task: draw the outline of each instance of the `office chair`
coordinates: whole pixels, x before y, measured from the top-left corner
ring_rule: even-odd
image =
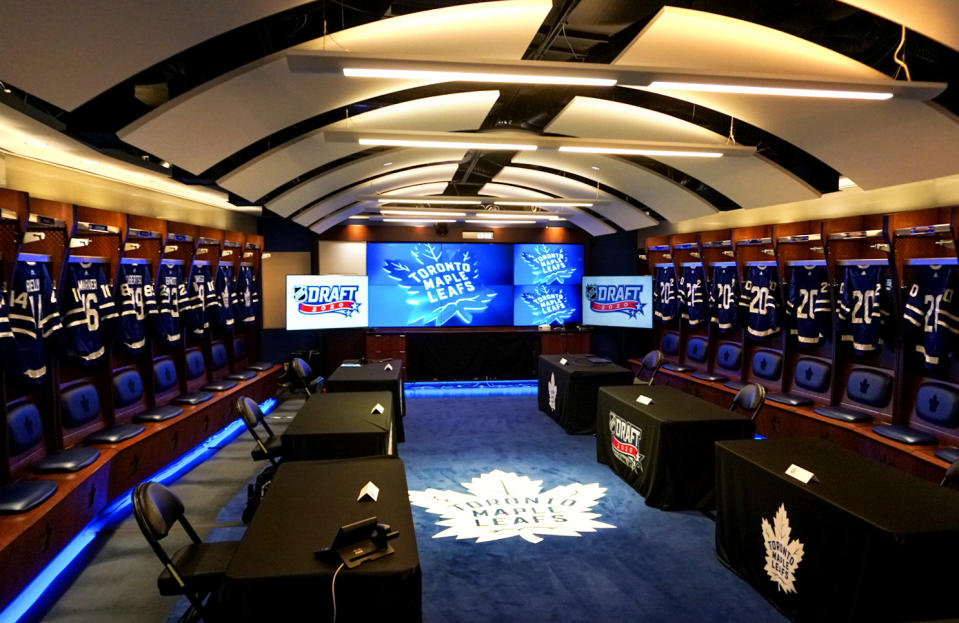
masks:
[[[269,460],[274,467],[278,464],[277,458],[281,455],[282,449],[280,437],[275,435],[267,422],[256,401],[246,396],[242,396],[236,400],[235,406],[247,429],[256,443],[256,447],[251,452],[252,458],[256,461]],[[257,424],[262,425],[268,436],[265,441],[261,437],[256,430]]]
[[[634,367],[634,373],[635,377],[641,384],[652,385],[654,377],[663,363],[664,359],[663,353],[659,350],[652,350],[645,355],[640,361],[630,360],[630,363],[638,363],[638,367]],[[650,375],[648,381],[641,381],[641,375],[645,369],[650,369]]]
[[[959,491],[959,460],[955,460],[947,470],[943,479],[940,486]]]
[[[186,518],[182,501],[162,484],[151,482],[142,482],[135,487],[132,495],[133,511],[141,531],[164,567],[157,581],[160,594],[165,596],[182,595],[186,596],[191,605],[179,621],[214,621],[215,614],[211,610],[207,597],[216,591],[240,542],[226,542],[204,543],[197,534]],[[176,551],[172,556],[168,555],[160,543],[178,521],[192,542]]]
[[[325,379],[322,377],[311,378],[313,375],[312,369],[306,361],[300,358],[293,358],[291,366],[295,376],[299,383],[304,389],[308,397],[312,395],[311,387],[314,391],[321,386]]]
[[[735,411],[737,406],[750,415],[750,421],[755,421],[764,404],[766,395],[765,387],[756,383],[748,383],[741,388],[734,397],[729,408],[730,411]]]

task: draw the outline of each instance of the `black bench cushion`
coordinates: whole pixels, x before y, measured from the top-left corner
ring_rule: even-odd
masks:
[[[693,361],[702,363],[706,361],[707,355],[707,340],[701,337],[691,337],[688,342],[686,352],[687,358]]]
[[[937,383],[925,383],[917,390],[915,411],[918,417],[930,423],[949,428],[954,428],[959,425],[959,393],[954,388]]]
[[[79,446],[54,453],[43,458],[34,467],[34,471],[41,473],[71,473],[81,470],[96,461],[100,454],[100,449]]]
[[[217,381],[204,385],[201,389],[208,391],[226,391],[237,386],[237,381],[225,379],[223,380]]]
[[[752,362],[752,370],[754,375],[764,379],[775,380],[780,378],[782,367],[782,356],[775,352],[764,350],[759,350],[754,354]]]
[[[115,426],[98,431],[86,437],[86,442],[96,444],[113,444],[120,443],[138,435],[145,431],[145,427],[138,424],[126,424]]]
[[[871,416],[865,413],[842,407],[822,406],[814,409],[814,412],[820,415],[834,419],[847,422],[867,422],[872,420]]]
[[[240,360],[246,356],[247,352],[245,338],[239,336],[233,339],[233,350],[235,359]]]
[[[228,365],[228,360],[226,346],[221,342],[217,342],[212,345],[211,350],[211,366],[213,371],[218,371],[224,368]]]
[[[716,361],[716,365],[724,370],[737,371],[740,369],[742,357],[742,348],[736,344],[730,343],[721,343],[717,350]]]
[[[744,387],[745,383],[741,381],[730,381],[725,383],[724,382],[724,387],[738,391]]]
[[[64,392],[61,397],[63,427],[67,429],[74,429],[92,421],[100,416],[100,401],[98,393],[94,385],[90,383],[84,383]]]
[[[693,367],[680,364],[667,363],[662,366],[664,369],[677,372],[690,372],[696,370]]]
[[[42,440],[42,423],[37,406],[31,402],[26,402],[18,405],[10,410],[7,415],[8,441],[11,458],[15,457],[36,447]]]
[[[766,394],[766,399],[774,402],[791,406],[807,406],[813,404],[813,400],[807,397],[794,394],[775,392]]]
[[[256,372],[252,371],[245,371],[228,374],[225,378],[230,380],[243,381],[252,379],[256,377]]]
[[[195,379],[205,374],[205,363],[202,352],[199,350],[192,350],[186,353],[186,377],[189,381]]]
[[[702,372],[696,372],[690,375],[693,376],[691,377],[701,380],[713,382],[724,382],[730,380],[727,376]]]
[[[891,396],[892,380],[888,375],[864,369],[857,369],[850,373],[847,385],[847,397],[851,400],[858,403],[876,407],[885,407],[889,402]]]
[[[265,361],[261,361],[248,365],[246,368],[249,370],[262,371],[266,371],[272,368],[275,365],[271,362]]]
[[[831,365],[822,361],[814,359],[802,358],[796,364],[794,381],[796,385],[806,390],[821,393],[826,392],[830,384]]]
[[[898,425],[877,425],[872,430],[876,433],[884,437],[909,445],[930,445],[938,443],[937,439],[934,435],[904,426]]]
[[[136,415],[133,419],[138,422],[158,422],[167,420],[178,416],[183,413],[183,409],[172,405],[167,405],[158,407]]]
[[[959,460],[959,448],[952,447],[939,448],[935,453],[935,456],[951,464]]]
[[[116,407],[121,408],[134,404],[141,400],[143,393],[143,385],[141,376],[137,370],[127,370],[118,374],[113,377],[114,395],[114,399]]]
[[[678,354],[679,350],[679,334],[673,331],[663,333],[661,344],[661,349],[665,354],[672,355]]]
[[[176,387],[178,378],[176,368],[172,360],[164,358],[159,360],[154,363],[154,371],[156,392],[160,394],[167,392]]]
[[[25,480],[0,486],[0,514],[17,514],[29,511],[49,498],[57,490],[57,485],[54,481],[40,480]]]
[[[171,401],[174,404],[196,405],[209,400],[213,398],[213,393],[209,391],[199,391],[195,392],[192,392],[178,396]]]

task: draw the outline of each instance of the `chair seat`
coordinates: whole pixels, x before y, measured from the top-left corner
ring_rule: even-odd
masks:
[[[691,373],[691,377],[701,380],[712,382],[724,382],[729,380],[729,377],[723,375],[707,373],[703,372],[696,372],[692,374]]]
[[[136,436],[144,432],[146,427],[138,424],[127,424],[110,427],[94,433],[85,438],[86,443],[101,444],[114,444],[123,442]]]
[[[723,384],[725,388],[726,387],[733,390],[738,391],[744,387],[745,383],[741,381],[730,381]]]
[[[853,423],[860,422],[867,422],[872,420],[871,416],[865,413],[842,407],[822,406],[814,409],[814,413],[837,420]]]
[[[230,374],[225,377],[227,379],[239,381],[244,381],[252,379],[256,377],[256,372],[252,371],[244,371]]]
[[[0,514],[17,514],[27,512],[40,504],[50,497],[57,490],[57,483],[46,480],[25,480],[0,486]]]
[[[684,373],[687,372],[691,372],[696,369],[693,367],[680,364],[675,364],[669,363],[663,365],[662,368],[667,370]]]
[[[207,391],[227,391],[237,386],[237,381],[233,380],[220,380],[205,385],[200,389]]]
[[[134,421],[139,422],[159,422],[174,418],[183,413],[183,409],[173,405],[165,405],[134,416]]]
[[[928,445],[935,444],[939,441],[935,436],[922,431],[899,425],[880,425],[872,427],[874,432],[884,437],[909,445]]]
[[[92,464],[100,455],[100,450],[95,448],[81,446],[56,452],[41,459],[34,467],[34,471],[40,473],[70,473],[78,471]]]
[[[959,448],[953,447],[939,448],[935,453],[935,456],[951,464],[959,460]]]
[[[766,395],[766,399],[771,401],[790,406],[806,406],[814,404],[814,400],[803,396],[787,393],[774,392]]]
[[[199,391],[195,392],[192,392],[178,396],[171,401],[173,404],[196,405],[207,401],[213,398],[213,393],[209,391]]]
[[[282,442],[281,437],[278,435],[265,440],[264,443],[270,456],[274,458],[280,457],[282,454]],[[251,452],[251,457],[256,461],[267,460],[268,457],[257,444]]]
[[[172,557],[174,564],[184,581],[192,591],[203,593],[214,590],[222,580],[226,570],[235,553],[239,543],[234,540],[224,542],[212,542],[197,544],[190,544],[178,550]],[[168,596],[182,594],[183,592],[170,573],[168,569],[164,569],[157,581],[160,594]]]
[[[246,366],[246,369],[251,370],[258,371],[266,371],[272,368],[275,365],[271,362],[265,361],[260,361]]]

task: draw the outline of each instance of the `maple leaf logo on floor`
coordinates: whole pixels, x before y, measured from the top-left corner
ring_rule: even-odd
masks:
[[[587,484],[573,483],[542,492],[542,481],[499,470],[494,470],[461,485],[470,493],[430,488],[424,491],[409,491],[411,504],[425,508],[427,512],[443,517],[436,525],[447,527],[432,538],[455,537],[459,539],[476,539],[477,543],[498,540],[517,536],[531,543],[539,543],[544,539],[539,535],[579,537],[581,533],[616,527],[596,520],[602,515],[591,511],[607,490],[596,483]]]
[[[765,570],[772,581],[776,582],[779,589],[787,593],[796,593],[795,582],[795,572],[804,555],[803,544],[799,541],[790,539],[791,529],[785,507],[781,505],[774,516],[772,527],[764,517],[762,521],[762,531],[765,544],[766,558]]]

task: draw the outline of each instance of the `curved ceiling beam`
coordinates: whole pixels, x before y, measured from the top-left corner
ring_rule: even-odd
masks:
[[[725,138],[705,128],[663,113],[632,105],[607,100],[578,96],[544,129],[548,132],[568,135],[615,139],[638,139],[654,141],[714,144],[718,147],[727,144]],[[711,159],[707,161],[700,159],[655,156],[651,158],[685,173],[710,186],[741,206],[749,208],[815,198],[819,193],[795,175],[757,154],[745,157]],[[642,176],[624,175],[618,180],[604,181],[593,175],[601,182],[628,194],[653,207],[668,204],[645,200],[642,195]],[[632,165],[637,170],[656,175],[638,165]],[[615,124],[604,123],[605,119],[617,119]]]
[[[840,0],[843,2],[879,16],[892,22],[904,25],[908,28],[959,52],[959,4],[952,0],[911,0],[907,3],[900,0]]]
[[[366,200],[362,200],[337,210],[312,223],[309,228],[316,233],[321,233],[351,217],[360,213],[372,203]],[[381,193],[387,195],[399,193],[414,192],[421,195],[435,194],[442,193],[448,184],[448,182],[415,184],[411,186],[404,186]]]
[[[167,103],[120,130],[117,136],[196,175],[263,137],[323,112],[392,92],[429,84],[423,80],[357,79],[333,75],[315,75],[290,72],[284,51],[265,58],[222,76]],[[430,10],[373,22],[329,35],[291,50],[339,49],[358,54],[394,54],[397,49],[414,49],[425,55],[443,58],[468,58],[481,48],[485,55],[498,59],[520,59],[552,6],[550,0],[501,0]]]
[[[959,142],[959,125],[951,115],[926,102],[894,99],[880,102],[710,93],[693,91],[652,89],[657,92],[708,107],[743,120],[791,142],[868,189],[955,174],[955,147]],[[631,65],[639,62],[669,68],[696,67],[706,73],[713,71],[817,76],[838,80],[875,80],[884,74],[842,55],[799,38],[749,22],[692,10],[664,7],[613,63]]]

